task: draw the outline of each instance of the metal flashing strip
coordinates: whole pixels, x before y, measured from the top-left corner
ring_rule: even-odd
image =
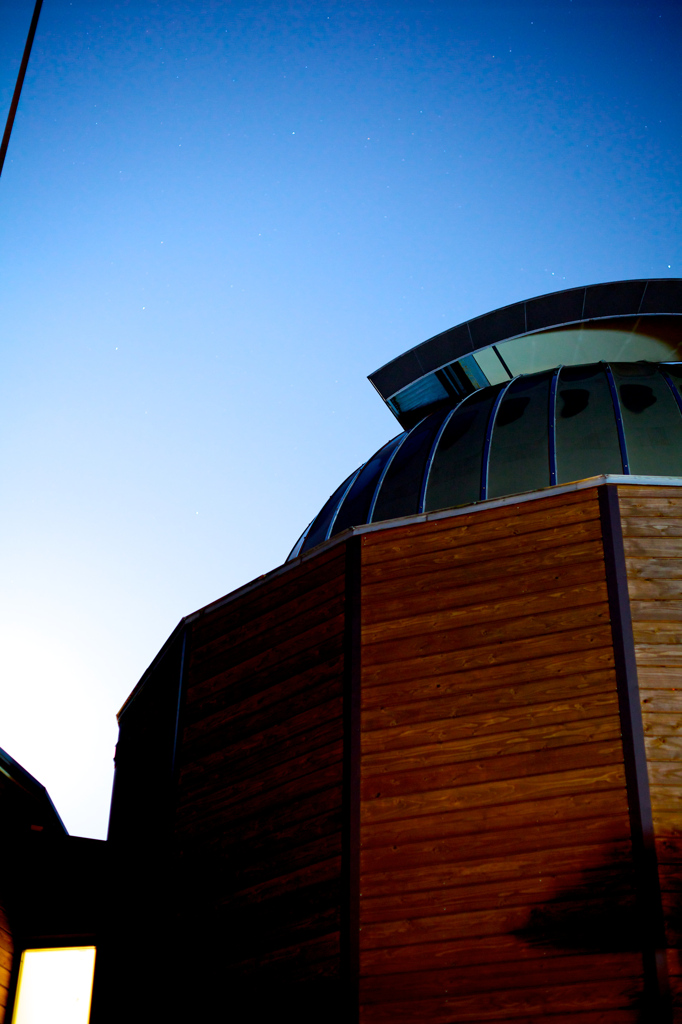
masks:
[[[657,1024],[668,1024],[672,1019],[666,952],[665,924],[659,877],[643,725],[619,500],[617,486],[602,485],[598,491],[607,587],[619,708],[639,920],[641,931],[646,1019]]]
[[[346,1002],[344,1018],[350,1024],[357,1024],[359,1011],[360,856],[360,836],[361,674],[361,640],[362,558],[361,539],[352,535],[346,542],[344,629],[343,716],[342,846],[341,855],[342,894],[341,919],[341,969],[344,998]]]

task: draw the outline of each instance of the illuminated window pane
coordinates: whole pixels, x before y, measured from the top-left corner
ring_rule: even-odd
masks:
[[[95,947],[77,947],[73,948],[26,950],[22,954],[13,1024],[88,1024],[89,1019],[95,959]]]

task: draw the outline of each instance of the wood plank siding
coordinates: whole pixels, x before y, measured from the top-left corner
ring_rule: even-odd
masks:
[[[13,966],[14,946],[12,931],[4,908],[0,904],[0,1024],[4,1024],[6,1015]]]
[[[622,486],[618,488],[645,740],[652,812],[668,949],[668,965],[675,1006],[675,1021],[682,1021],[682,969],[680,964],[682,943],[682,690],[682,494],[679,488]]]
[[[197,909],[185,916],[184,930],[202,936],[200,961],[194,960],[195,977],[214,1000],[216,982],[230,1005],[230,1020],[252,1020],[293,992],[303,1020],[308,1006],[339,1008],[341,965],[344,644],[346,570],[345,547],[337,547],[193,621],[186,685],[174,836],[184,881],[183,903]]]
[[[311,1024],[671,1024],[668,978],[679,1024],[682,1018],[682,488],[588,485],[413,520],[361,527],[182,621],[122,711],[110,832],[116,888],[106,939],[99,949],[92,1022],[213,1019],[216,1005],[233,1024],[260,1024],[286,1014]]]
[[[486,1021],[627,1022],[638,1020],[642,988],[642,960],[636,926],[632,849],[598,495],[594,488],[362,536],[362,650],[360,932],[361,1020],[366,1024],[427,1021],[431,1024]]]

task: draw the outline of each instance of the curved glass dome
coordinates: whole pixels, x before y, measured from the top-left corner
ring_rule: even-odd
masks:
[[[608,473],[682,477],[682,363],[652,363],[642,362],[587,363],[516,376],[506,382],[479,389],[459,401],[451,402],[425,415],[415,426],[392,439],[344,481],[318,514],[290,554],[293,558],[349,527],[471,503]]]
[[[463,505],[608,473],[682,477],[682,280],[617,282],[560,292],[501,309],[430,339],[370,375],[370,379],[404,429],[340,484],[299,540],[288,558],[296,557],[350,527]]]

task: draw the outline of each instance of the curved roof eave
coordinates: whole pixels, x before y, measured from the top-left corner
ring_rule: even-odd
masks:
[[[420,379],[465,356],[492,345],[524,335],[594,320],[643,315],[682,315],[682,278],[661,278],[619,281],[579,287],[546,294],[500,308],[451,328],[410,349],[370,374],[368,378],[384,400]]]

